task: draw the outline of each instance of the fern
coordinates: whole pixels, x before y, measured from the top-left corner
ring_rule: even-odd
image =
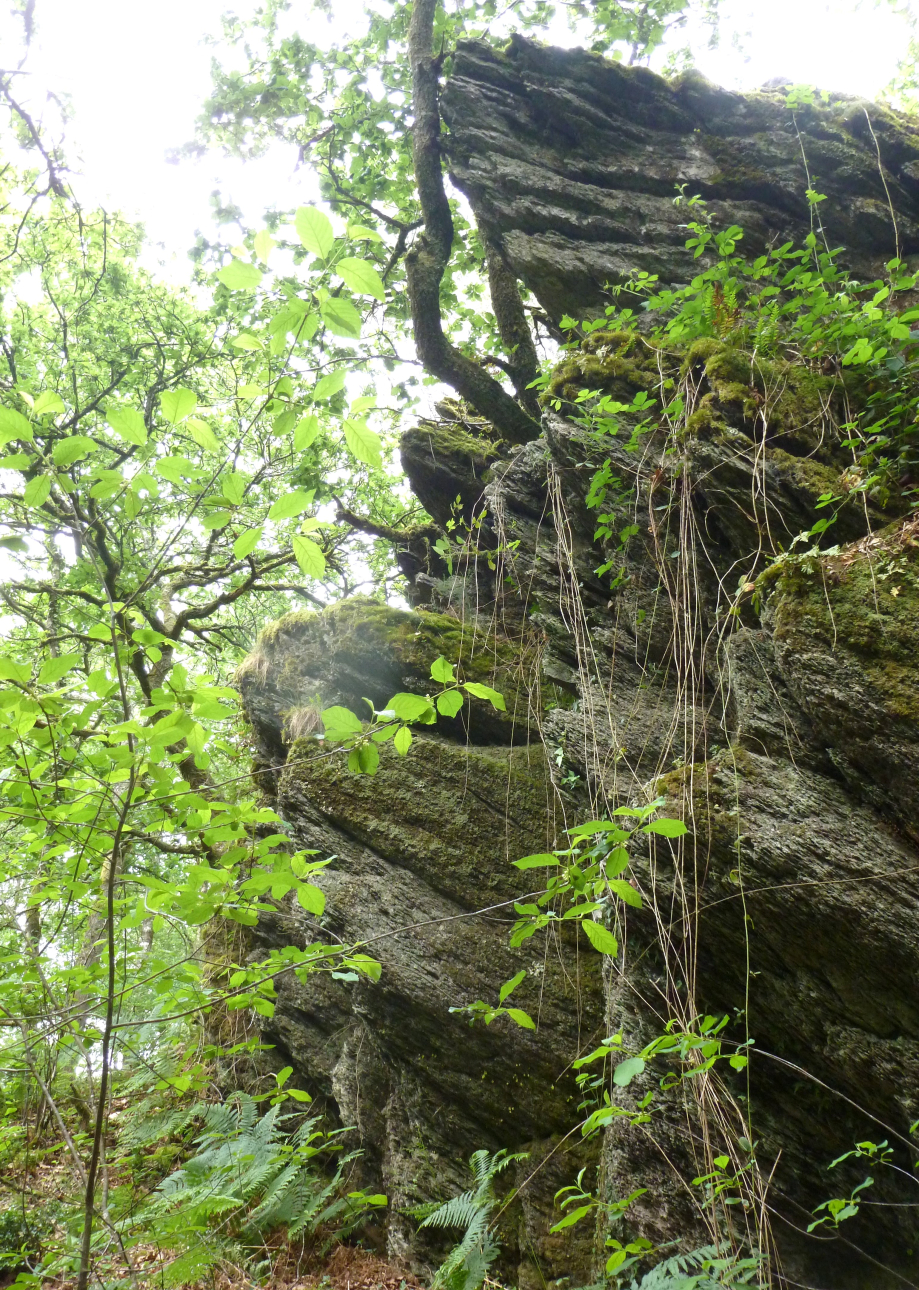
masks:
[[[233,1101],[204,1108],[204,1126],[196,1141],[197,1151],[182,1167],[163,1180],[132,1227],[143,1238],[153,1236],[160,1245],[177,1253],[165,1276],[167,1286],[192,1281],[227,1258],[247,1258],[271,1230],[284,1226],[291,1237],[316,1231],[322,1225],[336,1223],[339,1237],[353,1230],[370,1205],[382,1203],[386,1198],[342,1193],[342,1170],[359,1152],[338,1157],[335,1173],[330,1179],[327,1166],[329,1153],[338,1151],[341,1130],[327,1135],[317,1127],[317,1119],[305,1120],[291,1135],[286,1132],[287,1117],[276,1104],[259,1118],[257,1103],[248,1095],[238,1094]]]
[[[421,1227],[464,1228],[463,1237],[448,1255],[436,1273],[433,1282],[433,1290],[476,1290],[484,1281],[491,1265],[500,1251],[491,1230],[491,1216],[498,1200],[494,1188],[494,1180],[510,1165],[526,1157],[525,1153],[508,1154],[504,1149],[492,1155],[483,1149],[474,1153],[470,1160],[475,1187],[445,1202],[426,1215]]]
[[[642,1277],[641,1281],[632,1280],[630,1290],[724,1290],[728,1288],[759,1285],[759,1280],[753,1280],[762,1265],[762,1258],[757,1255],[747,1258],[731,1253],[728,1246],[708,1245],[687,1253],[676,1255],[657,1265]]]

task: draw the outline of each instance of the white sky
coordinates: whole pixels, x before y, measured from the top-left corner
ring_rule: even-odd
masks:
[[[79,198],[87,205],[99,203],[143,219],[169,276],[185,277],[188,251],[197,228],[210,228],[209,195],[216,186],[255,221],[268,205],[289,206],[313,199],[306,173],[293,173],[293,158],[287,151],[244,166],[216,156],[170,165],[165,160],[166,151],[191,139],[200,105],[209,91],[211,50],[204,38],[217,35],[229,0],[36,0],[38,36],[28,59],[29,76],[16,79],[19,92],[36,106],[38,92],[47,86],[71,95],[74,113],[67,154],[80,159]],[[907,38],[907,25],[881,0],[837,0],[721,0],[726,30],[745,32],[740,53],[726,39],[721,50],[703,53],[698,65],[712,79],[730,87],[750,88],[776,75],[873,98],[890,79]],[[361,0],[338,0],[335,28],[345,28],[361,14]],[[0,20],[0,48],[11,50],[11,28],[5,5]],[[234,10],[242,15],[253,10],[256,0],[238,0]],[[314,14],[307,19],[312,38],[326,19]],[[295,27],[296,0],[290,22]]]

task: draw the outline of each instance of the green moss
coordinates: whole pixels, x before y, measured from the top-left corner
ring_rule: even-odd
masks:
[[[612,330],[600,330],[589,335],[582,341],[579,352],[570,353],[554,370],[547,392],[542,396],[545,403],[560,398],[572,402],[585,390],[594,390],[613,395],[623,401],[630,401],[638,391],[651,391],[660,381],[659,350],[647,340],[631,332]]]
[[[803,564],[788,562],[777,579],[774,606],[776,638],[804,653],[815,645],[839,655],[852,654],[892,717],[919,722],[919,672],[916,667],[916,650],[919,639],[919,549],[908,541],[917,524],[893,524],[872,538],[844,551]]]

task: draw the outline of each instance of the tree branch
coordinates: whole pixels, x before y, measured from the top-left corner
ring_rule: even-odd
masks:
[[[414,0],[409,33],[409,58],[412,71],[414,121],[412,142],[415,177],[425,228],[406,257],[406,275],[416,349],[426,370],[449,385],[493,424],[501,435],[515,443],[529,442],[541,433],[541,425],[511,397],[501,385],[453,345],[444,334],[440,305],[440,286],[451,255],[454,231],[452,216],[443,181],[440,135],[441,127],[438,97],[438,62],[432,55],[434,17],[437,0]]]

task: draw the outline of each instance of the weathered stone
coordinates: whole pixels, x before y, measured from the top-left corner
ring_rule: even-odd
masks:
[[[716,339],[683,349],[600,329],[563,357],[549,385],[543,438],[510,450],[459,412],[406,432],[402,461],[417,496],[441,524],[457,513],[476,536],[448,567],[429,563],[414,589],[442,611],[407,613],[361,598],[268,629],[239,675],[263,780],[298,845],[336,857],[320,878],[329,903],[320,924],[290,905],[260,920],[254,949],[331,937],[364,942],[383,964],[381,981],[283,980],[266,1036],[339,1124],[354,1125],[367,1183],[390,1194],[390,1248],[430,1266],[442,1250],[405,1215],[409,1206],[466,1187],[465,1160],[476,1147],[531,1150],[514,1181],[526,1186],[502,1220],[503,1276],[527,1288],[565,1276],[584,1283],[602,1266],[604,1230],[553,1234],[553,1192],[584,1175],[610,1202],[645,1187],[617,1231],[690,1248],[711,1238],[711,1217],[694,1182],[717,1147],[742,1171],[754,1156],[765,1190],[764,1208],[726,1213],[755,1245],[767,1216],[777,1252],[774,1285],[863,1290],[917,1283],[910,1127],[919,1115],[919,688],[919,539],[916,522],[861,497],[839,508],[830,555],[791,544],[821,516],[820,498],[843,487],[851,461],[837,428],[861,396],[855,378],[747,356]],[[481,223],[552,317],[602,304],[602,284],[642,267],[678,283],[693,273],[672,185],[705,194],[716,220],[743,224],[750,247],[809,230],[802,143],[834,243],[846,244],[855,271],[872,274],[894,247],[871,121],[906,253],[919,252],[919,133],[896,114],[840,98],[792,113],[781,93],[733,96],[691,75],[669,84],[650,73],[517,40],[503,56],[476,44],[461,46],[445,96],[451,164]],[[634,846],[630,874],[645,899],[642,911],[609,905],[624,951],[605,965],[572,936],[543,933],[511,951],[507,931],[527,879],[510,861],[557,845],[572,821],[659,797],[690,826],[689,840]],[[753,1038],[750,1066],[660,1086],[676,1059],[655,1058],[627,1089],[604,1086],[628,1110],[655,1093],[647,1125],[614,1120],[602,1137],[582,1144],[571,1061],[619,1031],[624,1053],[636,1053],[671,1021],[690,1027],[704,1014],[727,1017],[726,1050]],[[507,695],[507,715],[480,703],[419,733],[407,760],[386,747],[374,778],[350,776],[314,735],[320,707],[341,702],[362,716],[400,690],[425,691],[438,654]],[[624,416],[618,436],[594,436],[577,420],[584,390],[658,396],[662,378],[683,382],[688,408],[677,431]],[[875,1166],[871,1205],[836,1230],[806,1231],[816,1205],[863,1180],[864,1159],[827,1167],[859,1141],[888,1138],[899,1173]],[[496,993],[521,966],[529,973],[513,999],[539,1019],[536,1033],[500,1020],[487,1029],[450,1010]],[[602,471],[607,493],[586,503]]]
[[[578,49],[562,51],[516,35],[503,53],[475,41],[459,44],[443,98],[452,177],[471,202],[479,224],[502,246],[512,267],[554,320],[567,313],[581,318],[605,302],[604,284],[627,281],[637,269],[658,275],[663,282],[688,283],[699,269],[685,245],[687,210],[672,203],[678,184],[706,199],[717,226],[739,225],[744,231],[744,249],[753,255],[792,239],[799,244],[812,227],[806,189],[815,187],[829,198],[820,208],[829,245],[845,247],[851,268],[866,277],[877,277],[898,246],[890,209],[893,202],[902,254],[919,253],[919,127],[907,117],[848,96],[830,95],[827,104],[787,106],[785,89],[746,96],[720,89],[693,71],[669,82],[642,67],[625,67]]]

